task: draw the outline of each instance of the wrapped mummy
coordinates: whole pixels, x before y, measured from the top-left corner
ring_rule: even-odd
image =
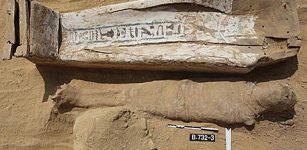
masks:
[[[178,81],[156,81],[145,83],[117,84],[100,84],[74,80],[71,83],[61,86],[52,98],[56,103],[56,107],[77,107],[86,108],[107,107],[124,106],[136,109],[142,111],[172,119],[187,121],[208,122],[233,124],[236,123],[244,123],[248,125],[254,124],[256,117],[267,112],[279,112],[293,109],[296,102],[296,96],[289,86],[276,81],[272,82],[255,84],[247,82],[224,82],[226,81],[217,82],[199,83],[188,80]]]

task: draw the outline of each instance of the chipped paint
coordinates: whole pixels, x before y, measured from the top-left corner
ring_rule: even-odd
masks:
[[[176,45],[162,45],[140,46],[131,48],[129,47],[125,47],[114,49],[108,49],[110,48],[102,49],[96,48],[91,51],[84,50],[76,51],[67,51],[60,55],[60,59],[66,61],[92,61],[96,59],[100,61],[117,62],[131,63],[142,62],[152,63],[157,62],[190,62],[205,63],[226,64],[230,66],[243,67],[247,67],[256,64],[259,58],[263,57],[263,52],[256,49],[260,49],[260,47],[253,48],[254,52],[252,53],[248,52],[244,52],[240,46],[229,46],[212,45],[190,44],[180,44]]]
[[[119,11],[121,11],[129,9],[141,9],[148,8],[165,5],[170,4],[178,4],[183,3],[190,4],[194,4],[215,9],[225,13],[231,13],[231,12],[233,8],[233,0],[131,0],[133,1],[123,3],[115,4],[88,9],[83,10],[76,12],[67,13],[66,12],[67,16],[73,15],[82,16],[89,16],[90,14],[99,13],[97,14],[111,13]]]
[[[259,66],[273,63],[296,55],[299,48],[299,44],[291,44],[295,47],[288,47],[287,41],[271,41],[264,38],[271,37],[272,33],[276,32],[280,33],[281,28],[275,29],[279,24],[275,22],[265,26],[265,32],[263,25],[259,26],[266,18],[258,14],[254,14],[246,13],[245,15],[231,14],[232,6],[232,0],[223,0],[219,1],[205,0],[167,0],[163,1],[147,0],[136,0],[130,2],[106,6],[73,12],[60,14],[60,28],[55,27],[55,32],[51,32],[45,33],[53,24],[45,24],[46,16],[41,16],[42,13],[33,10],[31,14],[31,25],[38,25],[30,31],[40,31],[42,33],[36,35],[37,32],[32,32],[35,36],[30,36],[31,43],[42,43],[36,47],[31,46],[28,59],[38,63],[61,63],[81,67],[94,67],[128,69],[147,69],[201,71],[215,72],[246,73]],[[192,8],[188,10],[183,9],[182,5],[163,5],[166,4],[177,4],[180,3],[191,3],[213,8],[221,11],[208,11],[209,9]],[[58,26],[59,21],[59,17],[46,18]],[[37,7],[41,7],[49,12],[57,13],[44,6],[37,3]],[[56,53],[50,54],[51,50],[50,46],[55,47]],[[57,35],[53,33],[61,33],[50,40],[50,35]],[[265,40],[270,46],[264,47]],[[288,36],[283,35],[279,37],[284,39]],[[59,45],[51,45],[60,41]],[[292,24],[283,24],[290,27]],[[273,13],[273,18],[277,13]],[[40,34],[44,36],[36,36]]]
[[[144,12],[132,10],[128,10],[115,13],[96,16],[92,18],[82,18],[82,20],[72,19],[63,19],[62,23],[63,33],[63,46],[67,49],[79,50],[85,48],[116,46],[125,46],[143,44],[163,43],[172,42],[198,42],[219,43],[240,44],[244,45],[244,42],[240,42],[240,40],[244,41],[244,39],[257,41],[257,40],[261,39],[257,34],[254,29],[256,17],[251,15],[241,16],[233,16],[215,12]],[[102,21],[108,18],[114,18],[108,21]],[[253,43],[256,45],[260,43]]]

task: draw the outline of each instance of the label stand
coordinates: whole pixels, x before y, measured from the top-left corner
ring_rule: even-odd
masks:
[[[225,128],[226,132],[225,131],[226,143],[226,150],[231,150],[231,128]]]

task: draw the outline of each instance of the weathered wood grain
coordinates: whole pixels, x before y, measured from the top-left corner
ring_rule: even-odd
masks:
[[[177,70],[192,71],[215,72],[240,73],[247,73],[252,70],[257,66],[271,64],[287,58],[295,56],[297,53],[299,48],[292,49],[286,48],[286,42],[281,43],[276,43],[263,51],[261,46],[252,46],[248,47],[246,46],[224,45],[209,45],[186,43],[182,44],[178,43],[172,43],[159,45],[159,44],[136,46],[130,47],[132,46],[111,47],[87,49],[87,48],[77,51],[69,51],[69,50],[60,52],[59,57],[61,60],[72,65],[84,67],[90,66],[94,67],[111,68],[129,69],[142,70],[146,69],[161,70]]]
[[[16,44],[15,29],[15,25],[16,7],[16,1],[14,0],[7,0],[7,12],[5,18],[6,16],[6,31],[4,36],[6,40],[6,42],[3,47],[3,54],[2,59],[5,60],[11,59],[13,52],[13,45]]]
[[[172,4],[183,4],[181,3],[188,4],[194,4],[198,5],[212,8],[225,13],[231,13],[232,9],[232,4],[233,0],[134,0],[130,2],[116,4],[104,6],[83,10],[77,12],[80,16],[96,13],[102,14],[103,13],[109,13],[130,9],[141,9],[154,7],[163,5]],[[75,13],[77,13],[76,12],[72,12]]]
[[[29,0],[18,0],[19,14],[19,46],[18,46],[16,51],[14,55],[15,56],[19,57],[26,56],[29,50],[29,42],[28,44],[29,36],[29,26],[30,22],[29,19],[30,15],[29,4],[30,4]]]
[[[37,2],[31,2],[31,7],[30,28],[30,53],[31,55],[36,57],[55,58],[58,53],[59,41],[59,13],[53,10],[48,8]]]
[[[232,15],[236,15],[255,14],[258,18],[255,24],[255,30],[260,34],[266,37],[283,38],[289,38],[300,35],[298,15],[297,11],[296,2],[293,0],[233,0]]]
[[[195,42],[218,43],[228,44],[249,45],[262,45],[263,41],[263,37],[258,36],[254,28],[256,17],[248,15],[244,16],[233,16],[215,12],[183,12],[161,11],[147,11],[125,10],[123,11],[103,14],[91,13],[80,17],[79,13],[73,14],[62,14],[62,25],[63,49],[72,49],[79,50],[86,47],[88,48],[97,47],[120,46],[161,43],[178,42]]]
[[[224,68],[229,68],[229,72],[247,72],[254,67],[261,58],[265,57],[263,51],[261,51],[259,47],[251,47],[248,52],[245,47],[235,46],[208,45],[196,44],[164,44],[162,45],[149,45],[129,47],[105,48],[85,49],[78,51],[69,51],[61,52],[59,56],[61,60],[75,62],[82,62],[85,64],[90,63],[99,64],[104,67],[115,67],[131,69],[146,69],[169,70],[203,71],[216,72],[227,72]],[[236,71],[230,68],[242,68]]]
[[[32,2],[30,26],[30,50],[28,58],[34,62],[42,64],[58,63],[71,66],[131,69],[181,70],[190,71],[224,72],[233,73],[246,73],[259,66],[268,65],[295,56],[300,48],[299,41],[299,33],[297,15],[294,8],[295,2],[288,0],[272,0],[266,1],[238,0],[214,1],[208,0],[202,1],[178,0],[155,1],[151,0],[137,0],[129,2],[105,6],[79,11],[60,14],[36,2]],[[193,3],[199,5],[186,5]],[[208,7],[216,9],[217,10],[208,9]],[[186,6],[192,7],[187,10]]]

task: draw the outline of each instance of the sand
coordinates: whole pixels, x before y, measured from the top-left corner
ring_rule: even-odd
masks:
[[[273,80],[288,84],[293,88],[297,96],[297,102],[294,111],[277,115],[267,114],[260,117],[254,127],[245,127],[241,125],[233,125],[233,149],[240,150],[253,149],[302,150],[307,148],[307,121],[305,108],[307,107],[307,39],[305,38],[302,43],[302,47],[298,57],[276,65],[256,70],[249,74],[243,76],[227,75],[221,75],[198,73],[173,72],[127,71],[88,69],[68,68],[41,66],[36,66],[24,58],[14,58],[8,61],[0,61],[0,149],[73,149],[75,138],[84,131],[80,130],[75,125],[76,118],[87,115],[90,110],[82,108],[72,108],[54,109],[54,104],[49,96],[54,94],[58,86],[73,80],[80,80],[106,84],[116,84],[145,83],[153,81],[163,81],[168,80],[179,81],[188,79],[199,82],[222,81],[249,81],[259,83],[265,83]],[[113,139],[104,141],[102,149],[172,149],[225,149],[224,126],[208,123],[184,122],[171,120],[126,108],[120,108],[129,112],[121,119],[113,120],[108,119],[109,116],[117,115],[119,110],[96,108],[100,111],[99,115],[110,114],[100,120],[108,132],[101,131],[98,136]],[[178,124],[201,125],[220,129],[215,143],[192,142],[187,141],[190,130],[171,129],[166,127],[168,123]],[[83,0],[39,0],[47,5],[61,11],[69,11],[105,4],[110,1],[97,0],[90,2]],[[302,35],[307,37],[307,0],[298,0],[299,15]],[[4,18],[0,17],[0,48],[4,41],[3,36],[6,29]],[[5,12],[5,0],[1,0],[0,15]],[[146,120],[146,129],[144,129],[144,120]],[[97,131],[93,127],[91,131]],[[0,56],[3,54],[1,48]]]

